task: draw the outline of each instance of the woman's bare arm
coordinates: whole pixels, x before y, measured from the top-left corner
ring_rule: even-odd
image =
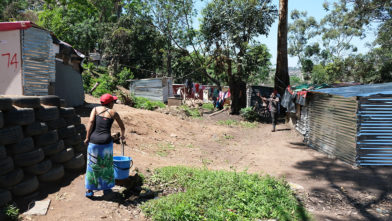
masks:
[[[117,112],[114,114],[114,118],[118,124],[120,128],[121,132],[121,139],[124,140],[125,138],[125,127],[123,122],[118,113]]]
[[[85,144],[88,144],[92,130],[93,125],[95,120],[96,111],[96,107],[95,109],[94,107],[90,114],[89,121],[87,125],[87,130],[86,137],[84,141]]]

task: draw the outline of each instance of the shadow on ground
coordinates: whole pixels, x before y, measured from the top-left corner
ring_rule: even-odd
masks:
[[[392,169],[389,167],[369,167],[355,168],[349,165],[334,159],[329,159],[325,157],[316,157],[315,160],[304,161],[297,163],[294,167],[301,170],[306,171],[308,176],[318,180],[328,182],[330,188],[325,189],[313,188],[310,194],[310,198],[317,199],[324,202],[328,202],[331,207],[337,209],[334,211],[344,210],[343,206],[348,205],[347,211],[351,211],[364,220],[392,220],[391,212],[392,204],[392,184],[391,180],[392,174]],[[293,142],[292,145],[299,149],[305,148],[307,146]],[[306,202],[311,204],[316,202]]]

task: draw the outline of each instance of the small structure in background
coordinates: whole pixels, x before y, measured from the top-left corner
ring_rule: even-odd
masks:
[[[363,166],[374,165],[392,165],[392,83],[387,83],[383,84],[363,85],[335,88],[328,88],[310,91],[303,91],[296,94],[290,102],[303,103],[295,109],[299,116],[296,127],[304,135],[305,141],[310,147],[353,165]],[[305,98],[305,102],[301,101]]]
[[[0,79],[0,94],[5,95],[47,95],[54,94],[66,100],[70,106],[75,106],[82,105],[84,101],[84,95],[80,63],[85,56],[74,49],[66,43],[59,40],[49,31],[29,21],[22,21],[20,22],[0,22],[0,68],[1,72]],[[66,65],[63,69],[62,65],[57,65],[56,60]]]
[[[247,89],[247,107],[253,107],[257,104],[255,103],[260,103],[261,101],[260,97],[257,96],[258,92],[262,97],[270,97],[271,93],[275,90],[274,89],[273,87],[263,86],[248,86]]]
[[[168,102],[168,97],[173,97],[172,78],[164,77],[162,78],[153,78],[134,80],[130,80],[130,90],[131,94],[133,94],[138,97],[143,97],[149,99],[153,101],[160,101],[166,103]]]

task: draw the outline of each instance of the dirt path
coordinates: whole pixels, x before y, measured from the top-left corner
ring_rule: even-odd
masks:
[[[278,132],[270,133],[270,125],[259,124],[257,128],[244,128],[237,126],[230,127],[217,125],[216,120],[232,118],[225,113],[209,118],[190,120],[183,120],[179,118],[155,112],[134,109],[121,105],[116,105],[115,109],[119,112],[126,124],[127,130],[127,144],[125,154],[134,158],[134,169],[147,173],[155,168],[170,165],[205,166],[211,169],[217,169],[241,171],[246,170],[251,173],[268,174],[277,177],[283,177],[293,184],[298,196],[304,203],[309,212],[318,220],[390,220],[392,208],[392,186],[390,180],[392,172],[391,168],[355,168],[310,149],[302,144],[302,137],[285,125],[278,125]],[[144,220],[146,219],[134,203],[120,204],[109,198],[99,198],[95,200],[91,200],[84,197],[84,175],[75,177],[69,176],[61,187],[43,194],[43,196],[52,200],[47,216],[37,217],[25,217],[26,220]],[[91,105],[77,110],[83,117],[82,121],[86,123]],[[120,154],[120,145],[114,145],[115,153]],[[87,102],[91,103],[98,102],[94,98],[87,97]]]

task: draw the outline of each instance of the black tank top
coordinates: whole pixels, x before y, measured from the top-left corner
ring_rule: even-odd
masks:
[[[106,109],[106,110],[100,113],[95,116],[95,122],[94,124],[92,133],[90,137],[90,142],[96,144],[107,144],[111,142],[112,142],[111,131],[111,127],[114,121],[113,117],[109,118],[104,117],[99,115],[107,111],[110,115],[109,109]]]

